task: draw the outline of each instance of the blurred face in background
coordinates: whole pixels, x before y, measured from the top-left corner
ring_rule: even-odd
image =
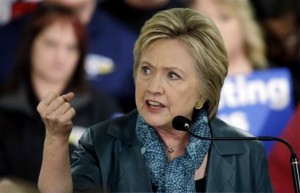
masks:
[[[124,0],[127,4],[138,9],[142,9],[143,10],[159,8],[165,5],[170,1],[168,0]]]
[[[299,44],[300,34],[300,26],[298,30],[297,25],[296,16],[290,13],[288,13],[280,17],[272,19],[267,19],[263,21],[263,26],[265,29],[267,39],[267,43],[273,46],[269,46],[269,55],[270,57],[283,62],[283,63],[288,62],[295,60],[299,60],[296,58],[300,58],[300,48]]]
[[[86,6],[92,3],[93,4],[97,1],[95,0],[43,0],[43,1],[52,3],[56,3],[72,8],[78,9]]]
[[[32,75],[37,79],[47,81],[52,83],[67,82],[72,76],[76,68],[79,59],[79,55],[78,44],[72,25],[65,22],[56,21],[43,30],[36,38],[33,43],[32,50],[32,55],[31,59],[32,65]]]
[[[221,34],[224,41],[225,46],[228,53],[229,58],[233,57],[237,52],[239,52],[244,49],[244,38],[245,40],[244,32],[242,28],[241,22],[238,17],[236,12],[234,10],[227,6],[219,3],[214,0],[195,0],[195,2],[192,7],[194,9],[203,13],[207,15],[214,21],[218,28]]]

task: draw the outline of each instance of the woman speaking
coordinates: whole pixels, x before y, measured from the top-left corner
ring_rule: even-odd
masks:
[[[90,127],[80,139],[79,148],[74,152],[70,163],[68,155],[68,138],[72,127],[72,119],[75,115],[75,111],[69,104],[75,94],[69,93],[61,96],[51,91],[39,104],[37,108],[46,126],[47,135],[45,141],[43,163],[40,174],[39,185],[41,192],[87,192],[91,191],[102,192],[272,192],[265,153],[262,144],[256,141],[212,141],[198,139],[185,132],[174,129],[172,123],[173,118],[180,115],[192,120],[191,129],[195,134],[205,137],[217,137],[226,136],[237,137],[250,136],[247,133],[229,125],[215,117],[219,102],[222,85],[227,73],[228,64],[227,55],[220,34],[215,25],[210,19],[198,12],[185,8],[177,8],[159,12],[146,22],[135,45],[133,75],[136,88],[135,94],[137,110],[123,116],[105,121]]]

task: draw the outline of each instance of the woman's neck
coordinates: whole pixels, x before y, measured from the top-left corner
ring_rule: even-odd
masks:
[[[164,143],[169,160],[171,160],[184,154],[185,147],[186,147],[188,143],[189,135],[187,132],[174,130],[174,131],[159,129],[157,129],[157,131],[163,142]]]
[[[229,64],[228,71],[228,75],[248,74],[252,72],[253,70],[253,64],[251,64],[251,61],[247,58],[245,54],[241,53],[239,54],[237,54],[234,56],[229,57]]]

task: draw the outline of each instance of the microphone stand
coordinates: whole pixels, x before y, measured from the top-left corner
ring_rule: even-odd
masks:
[[[300,193],[300,181],[299,162],[297,156],[293,148],[289,142],[281,138],[268,136],[252,137],[210,137],[212,138],[206,137],[202,137],[195,134],[189,130],[189,126],[187,123],[184,127],[189,134],[199,139],[206,140],[251,140],[270,141],[278,141],[286,145],[289,149],[291,153],[291,155],[290,162],[292,171],[295,193]]]

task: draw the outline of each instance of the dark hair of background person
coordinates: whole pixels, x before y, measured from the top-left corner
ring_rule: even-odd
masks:
[[[298,16],[300,16],[299,10],[299,0],[250,0],[253,5],[255,8],[257,18],[276,18],[288,13],[291,11],[295,13],[299,12],[298,13]]]
[[[290,71],[292,75],[294,98],[294,103],[297,104],[300,100],[300,87],[298,86],[300,83],[300,0],[249,0],[253,5],[255,12],[256,18],[262,27],[264,31],[265,36],[265,40],[267,47],[267,57],[272,67],[287,67]]]
[[[125,0],[98,0],[99,3],[98,6],[105,9],[106,10],[110,13],[111,13],[113,17],[117,18],[126,25],[128,26],[135,31],[136,31],[137,35],[138,35],[141,29],[145,22],[146,21],[152,17],[156,12],[176,7],[185,7],[185,0],[167,0],[163,3],[165,4],[159,4],[161,5],[154,7],[150,7],[148,4],[148,7],[143,7],[143,8],[135,6],[131,3],[130,3]],[[147,3],[149,4],[153,4],[157,3],[157,1],[154,3]]]
[[[280,66],[284,65],[293,68],[292,66],[295,62],[299,62],[300,58],[300,33],[300,0],[250,0],[254,8],[257,21],[261,24],[264,29],[265,33],[265,37],[268,48],[267,56],[271,63],[276,66]],[[270,28],[268,22],[273,21],[277,22],[278,27],[277,28],[285,22],[288,27],[281,26],[281,28],[290,28],[288,29],[282,29],[282,32],[277,32]],[[288,50],[285,46],[289,46]]]
[[[103,14],[107,14],[112,22],[113,21],[112,25],[116,26],[118,28],[114,30],[119,30],[129,33],[131,37],[127,40],[123,38],[121,39],[119,38],[121,42],[118,44],[124,49],[133,49],[133,45],[137,38],[144,23],[159,11],[177,7],[184,7],[185,5],[184,0],[118,0],[98,0],[98,8]],[[116,91],[116,96],[125,112],[129,112],[136,108],[134,96],[134,87],[133,78],[131,81],[132,74],[132,70],[124,72],[129,73],[126,80],[121,79],[122,83],[117,82],[117,84],[123,85],[123,89],[119,89],[117,93]],[[133,62],[133,57],[132,53],[126,53],[128,52],[117,50],[120,52],[119,56],[110,56],[115,62],[117,68],[119,65],[128,66],[124,69],[132,68]],[[104,44],[115,44],[115,42],[110,39],[106,39]],[[125,61],[120,63],[116,58],[124,57]],[[127,92],[127,94],[129,90],[132,94],[132,96],[126,96],[126,93],[124,94],[123,90]],[[114,81],[120,79],[115,75]],[[119,73],[117,69],[112,75],[113,74]],[[108,26],[108,30],[112,30],[112,29]],[[109,46],[111,50],[114,46]],[[121,56],[125,54],[127,57]],[[101,84],[100,80],[97,84]],[[115,34],[120,34],[118,33],[112,33]],[[134,37],[134,40],[131,38]]]
[[[1,92],[7,92],[12,90],[16,88],[20,82],[25,80],[30,82],[31,65],[32,49],[35,40],[38,36],[44,30],[53,23],[59,20],[59,21],[71,23],[75,33],[76,38],[79,40],[78,43],[77,48],[79,52],[79,58],[76,69],[66,89],[67,90],[72,90],[75,92],[79,92],[88,89],[88,84],[86,80],[84,66],[84,59],[87,49],[87,35],[84,26],[83,26],[73,10],[64,6],[52,3],[42,3],[33,13],[30,19],[31,21],[26,27],[23,33],[22,40],[19,49],[17,53],[15,65],[13,70],[8,84],[2,88]]]

